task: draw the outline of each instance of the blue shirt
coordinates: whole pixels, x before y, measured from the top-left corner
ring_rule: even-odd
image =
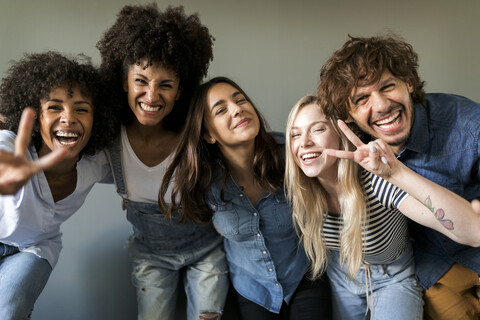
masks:
[[[309,266],[309,262],[293,227],[292,210],[287,203],[283,189],[271,194],[266,195],[253,206],[247,196],[229,175],[227,179],[223,197],[225,201],[221,200],[220,194],[225,178],[224,169],[219,165],[208,199],[209,206],[214,210],[213,221],[217,230],[224,236],[224,244],[232,282],[237,292],[246,298],[264,307],[272,312],[279,313],[284,299],[288,303]],[[282,149],[284,144],[282,136],[280,140]]]
[[[469,201],[480,198],[480,105],[470,100],[460,96],[445,94],[428,94],[426,98],[426,106],[416,103],[414,107],[414,121],[411,133],[405,149],[401,152],[398,158],[412,170],[459,195]],[[480,274],[480,248],[475,248],[459,244],[434,230],[412,223],[411,233],[415,240],[414,246],[415,250],[416,270],[417,277],[421,285],[428,289],[444,275],[454,263],[458,263]]]

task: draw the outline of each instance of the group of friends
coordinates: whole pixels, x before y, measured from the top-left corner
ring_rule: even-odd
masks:
[[[67,57],[57,52],[29,53],[13,64],[0,84],[0,194],[0,319],[28,319],[59,257],[62,246],[60,225],[80,208],[95,182],[115,184],[133,231],[127,243],[132,262],[132,281],[137,291],[138,319],[173,319],[180,282],[187,295],[187,319],[221,319],[228,290],[233,290],[241,319],[478,319],[480,314],[480,201],[480,104],[453,94],[426,94],[418,72],[418,57],[411,46],[398,36],[350,37],[322,66],[317,93],[303,97],[292,107],[284,134],[270,131],[267,123],[242,87],[227,77],[215,77],[204,82],[212,56],[213,38],[197,14],[187,15],[181,6],[159,10],[155,4],[123,7],[112,25],[97,42],[102,64],[96,69],[86,56]]]

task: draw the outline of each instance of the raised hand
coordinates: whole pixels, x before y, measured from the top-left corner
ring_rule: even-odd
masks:
[[[35,114],[32,108],[26,108],[22,114],[17,135],[15,142],[15,152],[11,153],[0,149],[0,194],[4,195],[15,194],[32,176],[38,172],[49,168],[57,163],[66,156],[66,149],[58,149],[32,162],[26,158],[26,152],[30,143]]]
[[[378,176],[385,177],[389,177],[397,167],[399,162],[390,148],[383,140],[377,140],[364,144],[350,129],[342,120],[338,120],[338,124],[340,128],[345,135],[353,144],[357,149],[354,151],[346,151],[329,149],[325,149],[322,153],[339,158],[352,160],[361,165],[362,167]]]

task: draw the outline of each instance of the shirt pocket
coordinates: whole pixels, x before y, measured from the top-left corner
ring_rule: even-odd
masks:
[[[213,220],[215,227],[219,233],[226,237],[230,236],[239,235],[239,216],[234,207],[232,203],[225,203],[223,204],[212,204],[211,207],[214,211]]]

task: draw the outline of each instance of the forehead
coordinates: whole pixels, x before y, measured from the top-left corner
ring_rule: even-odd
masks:
[[[43,100],[51,99],[57,97],[57,98],[72,99],[80,99],[85,100],[91,102],[91,95],[82,88],[77,84],[71,85],[64,85],[54,86]]]
[[[299,109],[295,118],[294,122],[294,126],[300,126],[309,124],[315,122],[322,121],[328,122],[328,121],[320,106],[317,105],[312,103],[299,108]]]
[[[207,96],[207,100],[208,104],[215,103],[219,100],[222,99],[226,99],[233,96],[236,93],[240,91],[228,83],[219,83],[214,85],[208,90]]]
[[[139,74],[154,78],[166,78],[175,80],[179,80],[174,70],[158,62],[153,61],[151,65],[148,64],[148,60],[144,59],[139,62],[139,64],[135,63],[129,66],[129,75]]]

